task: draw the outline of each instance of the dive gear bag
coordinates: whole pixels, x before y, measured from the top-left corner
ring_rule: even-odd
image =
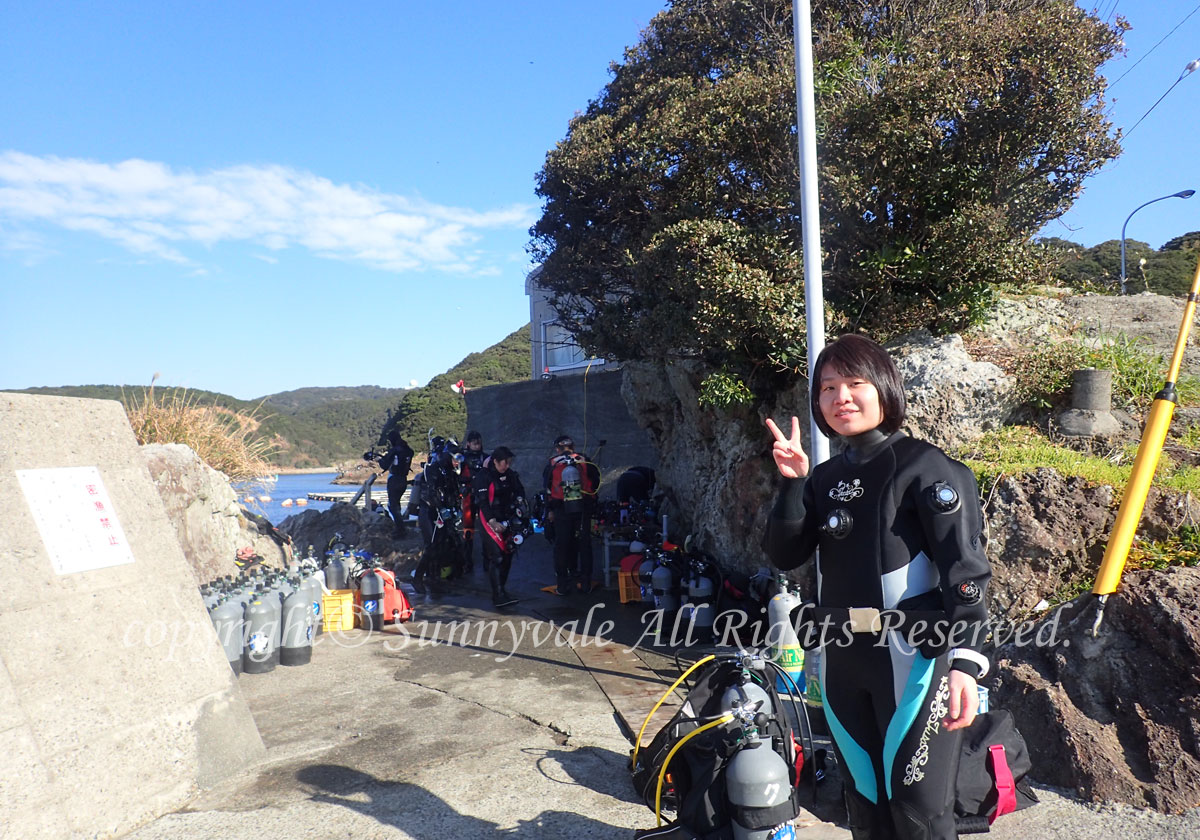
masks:
[[[1016,727],[1011,712],[1003,709],[978,715],[964,733],[956,782],[955,814],[957,831],[962,834],[987,832],[997,817],[1036,803],[1038,800],[1025,777],[1032,765],[1027,745]]]

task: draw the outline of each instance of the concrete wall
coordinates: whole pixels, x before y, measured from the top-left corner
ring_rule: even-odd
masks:
[[[600,439],[607,440],[599,460],[604,482],[600,496],[612,495],[608,482],[629,466],[642,465],[657,467],[657,455],[647,433],[633,420],[620,393],[621,371],[597,373],[593,371],[586,376],[571,376],[471,389],[467,393],[468,428],[481,431],[488,452],[500,445],[507,445],[517,456],[516,467],[530,495],[540,490],[542,469],[553,452],[553,440],[561,434],[571,434],[579,451],[594,455]]]
[[[0,833],[4,837],[70,838],[114,836],[183,804],[195,791],[237,771],[263,754],[263,745],[201,601],[194,578],[144,464],[121,405],[117,402],[4,393],[0,398],[0,510],[0,572],[7,584],[0,591]],[[132,562],[80,571],[57,571],[54,562],[83,565],[102,554],[93,549],[63,554],[56,541],[95,531],[95,521],[50,532],[49,544],[37,524],[80,506],[38,503],[46,494],[30,493],[17,471],[32,470],[54,482],[61,468],[96,468]]]

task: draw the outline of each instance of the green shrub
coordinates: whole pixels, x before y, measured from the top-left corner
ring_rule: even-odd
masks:
[[[698,401],[700,405],[718,408],[727,408],[734,405],[744,405],[754,403],[754,394],[740,377],[723,369],[707,376],[703,381],[699,390]]]

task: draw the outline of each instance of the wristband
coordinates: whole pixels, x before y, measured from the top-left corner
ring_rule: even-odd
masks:
[[[977,679],[981,679],[986,676],[990,669],[990,663],[986,656],[968,648],[953,648],[948,653],[949,660],[952,666],[955,660],[960,659],[976,664],[980,670]]]

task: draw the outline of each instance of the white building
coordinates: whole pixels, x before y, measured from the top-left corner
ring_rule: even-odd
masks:
[[[525,284],[525,292],[529,298],[531,334],[531,379],[537,379],[550,375],[582,374],[586,371],[609,370],[616,369],[619,365],[596,358],[587,358],[585,354],[558,320],[558,314],[550,302],[550,293],[538,284],[537,279],[541,271],[539,267],[528,273]]]

